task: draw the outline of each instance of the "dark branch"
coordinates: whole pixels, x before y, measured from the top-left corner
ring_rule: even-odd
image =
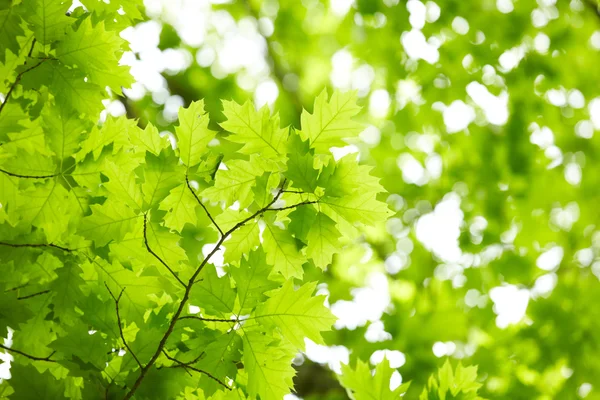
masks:
[[[50,290],[45,290],[40,292],[39,292],[24,296],[17,297],[17,300],[23,300],[27,299],[41,295],[45,294],[50,292]]]
[[[47,58],[41,61],[35,65],[23,71],[18,74],[15,80],[9,89],[2,104],[0,104],[0,114],[8,102],[8,101],[14,89],[20,81],[23,75],[28,72],[39,66],[47,60]],[[31,55],[36,42],[35,38],[32,42],[32,45],[29,52],[29,56]]]
[[[115,302],[116,313],[119,330],[120,335],[125,347],[133,357],[140,368],[140,369],[144,369],[141,363],[135,354],[129,346],[126,341],[122,330],[122,326],[119,309],[119,302],[126,287],[123,287],[118,297],[115,297],[105,281],[104,284],[109,293]]]
[[[7,175],[20,178],[33,179],[44,179],[49,178],[56,177],[61,174],[40,175],[23,175],[4,170],[5,169],[0,169],[0,172],[4,173]],[[4,104],[3,102],[2,105],[6,104],[6,100]]]
[[[221,237],[224,233],[213,218],[212,216],[206,207],[201,201],[198,197],[193,189],[190,184],[187,174],[186,175],[185,179],[188,188],[198,203],[203,209],[213,224],[221,235]]]
[[[187,370],[188,369],[204,374],[217,382],[227,389],[231,391],[232,389],[226,384],[216,377],[210,373],[206,371],[197,368],[190,365],[196,362],[201,356],[194,361],[187,363],[185,363],[172,357],[163,349],[163,354],[170,360],[178,364],[174,366],[174,368],[181,367]]]
[[[244,225],[251,220],[267,211],[281,196],[286,184],[286,180],[284,180],[278,193],[268,205],[257,211],[249,217],[238,223],[233,227],[222,235],[211,252],[207,255],[190,278],[186,286],[184,294],[177,309],[174,314],[167,330],[160,341],[154,354],[143,369],[132,387],[122,400],[128,400],[132,398],[150,369],[154,364],[162,352],[168,339],[172,333],[176,324],[182,313],[189,298],[193,286],[198,276],[210,259],[219,249],[222,244],[230,234]]]
[[[147,238],[147,214],[144,214],[144,229],[143,231],[144,235],[144,239],[145,245],[149,253],[151,253],[156,259],[162,263],[175,278],[183,287],[186,287],[185,283],[181,280],[175,272],[169,267],[167,263],[150,248]]]
[[[190,315],[188,316],[184,316],[179,318],[179,320],[186,319],[196,319],[201,321],[210,322],[225,322],[236,323],[239,321],[236,319],[221,319],[207,318],[201,317],[194,315]]]
[[[52,352],[49,356],[45,357],[37,357],[23,352],[19,350],[13,349],[2,344],[0,344],[0,348],[1,348],[8,351],[9,352],[21,355],[32,360],[38,361],[42,361],[56,363],[55,359],[54,361],[49,358],[56,353]]]
[[[17,248],[22,247],[30,247],[34,248],[49,247],[55,248],[66,252],[71,252],[75,251],[75,250],[56,245],[51,243],[49,244],[16,244],[12,243],[0,242],[0,245]]]
[[[295,208],[303,205],[316,204],[319,202],[317,201],[306,201],[292,205],[280,208],[270,208],[265,211],[280,211]]]

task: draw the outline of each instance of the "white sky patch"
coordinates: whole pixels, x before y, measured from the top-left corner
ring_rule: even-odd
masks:
[[[370,323],[364,336],[367,341],[373,343],[377,342],[381,342],[392,339],[392,335],[388,332],[385,331],[384,325],[382,321],[377,321]]]
[[[431,64],[436,63],[439,59],[438,45],[432,44],[427,41],[423,33],[420,30],[414,29],[407,32],[403,32],[400,40],[408,56],[412,59],[421,59]]]
[[[438,203],[433,211],[419,218],[416,224],[416,234],[417,238],[428,250],[433,252],[436,256],[445,262],[459,262],[462,252],[459,246],[460,227],[464,219],[464,215],[460,207],[460,197],[454,193],[448,193],[440,203]]]
[[[387,116],[391,103],[391,99],[389,93],[384,89],[377,89],[371,93],[369,100],[369,113],[374,117],[379,118],[383,118]]]
[[[518,66],[521,60],[525,57],[526,51],[526,47],[522,45],[507,50],[500,56],[498,61],[503,72],[508,72],[512,70]]]
[[[465,18],[458,16],[453,19],[452,24],[452,28],[457,34],[462,35],[466,35],[469,31],[469,24],[468,22]]]
[[[491,94],[487,88],[487,87],[477,82],[472,82],[467,85],[466,91],[469,95],[478,106],[482,108],[487,119],[491,124],[498,125],[504,125],[508,120],[508,94],[505,90],[498,96]]]
[[[440,358],[446,356],[451,356],[456,350],[456,344],[453,342],[439,342],[439,341],[434,343],[432,347],[432,351],[436,357]]]
[[[335,324],[336,329],[347,328],[351,330],[355,329],[360,326],[364,326],[369,321],[373,322],[380,320],[384,312],[390,306],[390,297],[387,278],[384,273],[377,272],[370,274],[367,280],[367,286],[360,288],[352,289],[353,300],[349,301],[345,300],[340,300],[331,305],[331,312],[339,319]]]
[[[422,164],[409,153],[403,153],[398,157],[397,164],[402,172],[402,177],[405,182],[411,184],[415,184],[421,186],[429,182],[429,178],[425,169]]]
[[[588,108],[591,121],[594,126],[596,130],[600,130],[600,97],[597,97],[590,101],[589,105],[588,103]]]
[[[554,246],[549,249],[543,252],[536,260],[536,266],[541,269],[547,271],[552,271],[558,268],[564,256],[564,249],[560,246]]]
[[[454,133],[459,132],[467,128],[475,119],[475,110],[471,106],[466,104],[461,100],[455,100],[448,106],[443,109],[443,119],[448,133]]]
[[[305,352],[306,356],[312,361],[321,364],[326,364],[330,369],[339,374],[341,373],[341,363],[348,364],[350,351],[345,346],[327,346],[316,344],[312,340],[305,338],[306,351]]]
[[[417,105],[421,105],[425,103],[421,95],[421,86],[415,81],[411,79],[407,79],[398,81],[396,89],[396,102],[397,110],[401,110],[409,103],[413,103]]]
[[[530,294],[528,290],[519,288],[514,285],[505,285],[492,288],[490,291],[490,297],[494,303],[494,311],[497,315],[496,320],[496,324],[499,328],[503,329],[512,324],[515,324],[521,321],[525,315],[530,298]]]
[[[373,365],[377,365],[382,362],[385,357],[389,361],[390,368],[400,368],[406,363],[406,359],[405,354],[397,350],[382,349],[384,350],[377,350],[373,352],[370,358],[370,363]]]
[[[549,273],[537,278],[531,291],[531,297],[534,299],[542,297],[545,298],[549,296],[555,288],[558,281],[558,276],[554,273]]]
[[[330,76],[330,79],[334,87],[341,89],[350,89],[352,82],[352,71],[354,59],[350,52],[344,48],[335,52],[331,59],[332,69]]]
[[[336,16],[341,17],[345,16],[354,4],[354,0],[330,0],[330,6],[332,11]]]
[[[11,363],[14,359],[12,355],[7,352],[9,351],[2,351],[0,354],[0,361],[4,361],[0,365],[0,383],[5,379],[10,379],[11,375],[10,371]],[[9,327],[7,329],[8,333],[6,338],[3,339],[3,344],[8,347],[11,347],[12,345],[13,330]]]
[[[258,85],[254,94],[256,108],[260,108],[266,104],[272,106],[278,97],[279,93],[279,90],[276,83],[270,79],[263,82]]]
[[[421,1],[417,0],[409,0],[406,5],[408,11],[410,15],[409,18],[409,22],[414,29],[422,29],[425,24],[427,8]]]

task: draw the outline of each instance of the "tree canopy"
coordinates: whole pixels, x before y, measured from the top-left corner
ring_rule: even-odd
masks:
[[[0,338],[0,399],[357,399],[600,399],[600,248],[600,6],[596,0],[444,0],[274,0],[202,1],[0,0]]]

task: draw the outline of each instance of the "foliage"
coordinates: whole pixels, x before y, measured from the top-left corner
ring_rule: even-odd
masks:
[[[15,330],[2,349],[12,355],[11,378],[0,383],[0,398],[151,398],[278,399],[293,389],[304,399],[384,398],[406,392],[403,398],[599,398],[599,313],[595,307],[600,291],[600,236],[598,232],[600,99],[599,90],[600,11],[596,0],[406,1],[252,0],[227,2],[115,1],[82,0],[83,8],[62,0],[0,0],[0,326],[2,337]],[[335,351],[349,349],[349,366],[314,357],[304,337]],[[373,361],[373,354],[391,349],[406,354],[405,365]],[[523,311],[514,319],[506,316],[507,299]],[[392,391],[387,384],[399,371],[405,384]],[[452,368],[443,355],[477,366]],[[275,85],[279,95],[265,99],[264,94]]]

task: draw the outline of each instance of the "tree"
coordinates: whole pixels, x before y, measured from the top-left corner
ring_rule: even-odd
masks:
[[[470,3],[455,1],[246,1],[181,8],[180,3],[82,1],[83,8],[61,0],[6,0],[0,3],[0,230],[0,333],[12,338],[0,346],[12,359],[9,379],[0,382],[0,398],[117,398],[280,399],[294,390],[303,399],[465,398],[598,398],[597,311],[600,243],[597,234],[599,113],[597,57],[600,46],[600,14],[594,1],[509,1]],[[346,354],[347,360],[315,358],[314,348]]]

